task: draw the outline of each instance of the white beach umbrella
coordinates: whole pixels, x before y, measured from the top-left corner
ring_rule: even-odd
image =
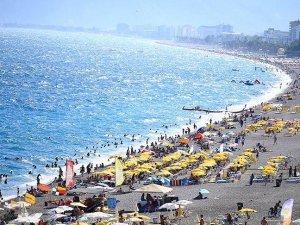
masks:
[[[176,204],[181,205],[186,205],[194,203],[193,202],[186,200],[182,200],[175,202]]]
[[[83,204],[79,202],[73,202],[69,205],[74,206],[76,206],[85,208],[88,207]]]
[[[66,206],[60,206],[54,209],[49,210],[52,211],[53,211],[57,213],[63,213],[67,211],[71,211],[74,209],[72,207]]]
[[[294,220],[293,223],[298,224],[300,224],[300,219],[296,219],[298,220]]]
[[[175,203],[166,203],[164,204],[158,208],[160,209],[164,209],[171,210],[178,209],[179,207],[179,205]]]
[[[94,213],[90,213],[84,214],[85,217],[90,218],[98,218],[96,219],[100,218],[98,219],[102,218],[106,218],[113,217],[114,215],[106,213],[100,212],[92,212]]]
[[[154,184],[149,184],[151,185],[147,185],[138,189],[134,190],[135,192],[150,193],[167,193],[172,191],[174,189],[167,187],[165,187],[160,185]]]
[[[15,204],[8,204],[4,205],[5,208],[10,209],[14,209],[18,208],[27,207],[31,205],[31,204],[24,201],[18,201],[20,202],[16,202]]]
[[[12,221],[11,222],[11,223],[18,224],[23,224],[38,223],[40,219],[40,218],[42,215],[42,213],[37,213],[27,216],[20,216],[16,219]]]
[[[125,222],[141,222],[144,220],[134,217],[128,219],[126,219]]]

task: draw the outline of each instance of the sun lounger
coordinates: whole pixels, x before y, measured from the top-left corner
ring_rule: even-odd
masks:
[[[217,180],[216,183],[231,183],[235,180],[228,179],[226,180],[221,179],[219,180]]]
[[[287,179],[286,182],[289,183],[300,183],[300,177],[291,177]]]

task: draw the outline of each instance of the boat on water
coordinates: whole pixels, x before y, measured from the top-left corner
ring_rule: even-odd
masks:
[[[203,109],[202,109],[198,106],[197,106],[193,108],[185,108],[185,106],[181,109],[183,110],[196,111],[200,111],[208,113],[220,113],[224,111],[215,110]]]
[[[232,69],[232,71],[235,71],[236,72],[240,70],[236,69]]]
[[[241,81],[239,82],[249,86],[254,85],[254,83],[248,80],[246,81]]]

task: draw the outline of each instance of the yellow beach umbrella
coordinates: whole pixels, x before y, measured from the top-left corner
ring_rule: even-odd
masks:
[[[166,170],[162,170],[161,172],[156,173],[156,176],[172,176],[173,174]]]
[[[276,171],[274,170],[262,170],[261,173],[266,175],[270,175],[275,174]]]
[[[168,170],[166,171],[173,170],[179,170],[182,168],[178,166],[171,166],[169,167],[164,168],[164,170]]]
[[[253,209],[249,208],[243,208],[240,210],[238,211],[242,213],[251,212],[256,213],[257,211]]]
[[[151,220],[151,218],[145,215],[137,214],[139,215],[134,216],[134,217],[144,220]]]

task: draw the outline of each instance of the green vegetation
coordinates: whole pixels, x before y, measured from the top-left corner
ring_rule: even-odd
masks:
[[[257,52],[271,54],[277,54],[279,48],[286,48],[286,46],[282,44],[269,43],[264,41],[262,37],[256,36],[245,36],[243,38],[226,42],[223,43],[223,46],[228,49],[234,49],[241,50],[249,52]]]
[[[289,45],[286,52],[288,57],[300,57],[300,40],[296,41],[295,41]]]

